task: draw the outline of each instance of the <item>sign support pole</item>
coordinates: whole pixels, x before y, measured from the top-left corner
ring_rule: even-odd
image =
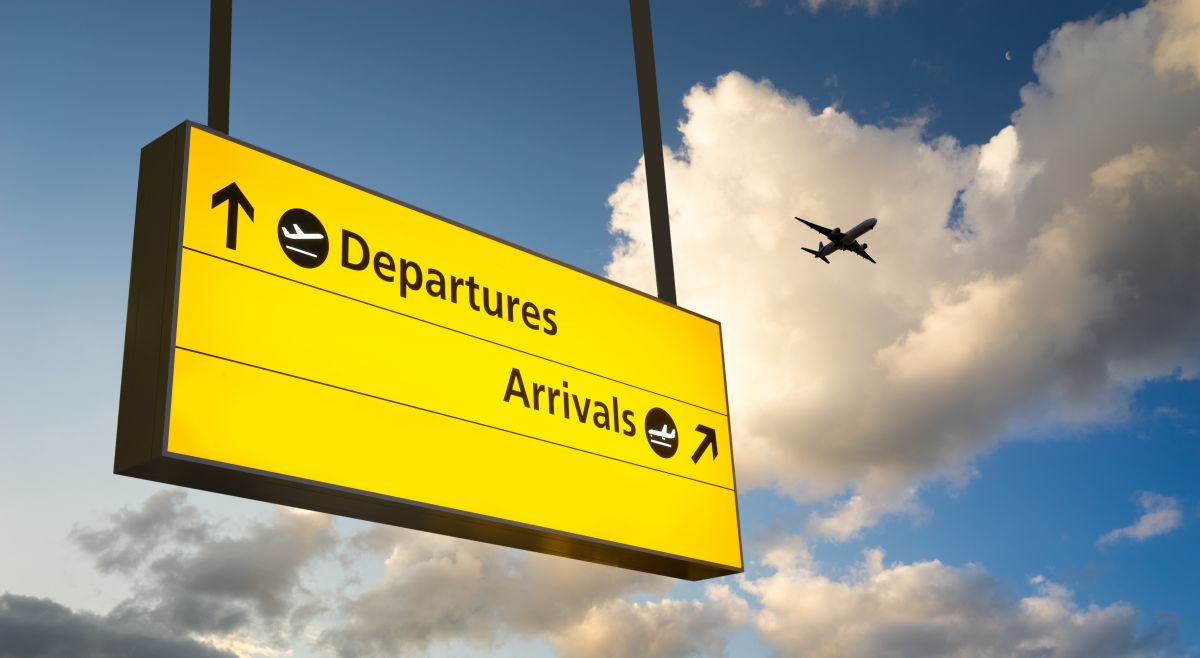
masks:
[[[676,296],[667,199],[656,76],[653,49],[649,0],[630,0],[630,7],[646,176],[657,289],[657,296],[664,301],[676,304]]]
[[[208,100],[208,127],[228,135],[229,129],[232,0],[211,0],[210,11],[210,38]]]

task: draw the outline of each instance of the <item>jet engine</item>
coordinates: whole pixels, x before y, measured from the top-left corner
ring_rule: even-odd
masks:
[[[866,243],[861,243],[861,247],[863,251],[866,251],[868,247],[868,244]]]

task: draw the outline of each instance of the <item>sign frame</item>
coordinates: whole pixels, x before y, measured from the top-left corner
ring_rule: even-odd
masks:
[[[720,337],[720,323],[702,315],[425,210],[242,141],[192,121],[185,121],[144,147],[141,152],[114,466],[117,474],[369,521],[691,580],[698,580],[739,573],[744,569],[466,511],[171,452],[167,451],[183,244],[189,136],[194,128],[419,213],[714,323]],[[741,556],[740,512],[737,508],[736,468],[733,468],[733,494],[739,552]],[[728,413],[728,390],[725,384],[725,404]]]

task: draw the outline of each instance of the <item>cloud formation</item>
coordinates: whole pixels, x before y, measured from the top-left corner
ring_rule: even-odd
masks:
[[[798,0],[794,6],[816,13],[827,7],[844,9],[842,10],[862,9],[869,15],[874,15],[885,9],[898,7],[907,0]],[[743,0],[749,8],[760,8],[766,5],[767,0]]]
[[[51,600],[0,593],[0,658],[59,658],[68,656],[82,658],[235,658],[233,654],[191,639],[179,637],[143,624],[71,610]]]
[[[863,528],[873,526],[886,515],[904,515],[916,520],[923,519],[928,513],[917,501],[917,487],[911,487],[888,500],[870,500],[861,495],[855,495],[838,503],[827,513],[823,514],[814,512],[810,515],[805,527],[808,535],[838,541],[843,541],[858,538]]]
[[[1049,658],[1164,658],[1178,655],[1172,627],[1165,622],[1139,633],[1138,613],[1126,604],[1080,607],[1070,591],[1038,577],[1034,593],[1014,601],[979,565],[952,567],[937,561],[885,564],[882,550],[870,550],[850,573],[837,578],[821,571],[803,539],[790,535],[768,546],[748,575],[711,584],[692,597],[670,592],[671,579],[375,524],[347,538],[333,531],[326,516],[278,509],[267,518],[234,533],[209,532],[162,544],[125,572],[135,579],[135,595],[105,616],[73,612],[53,602],[12,595],[0,596],[0,656],[92,656],[271,657],[303,649],[357,657],[413,655],[448,646],[487,651],[514,640],[544,639],[564,658],[723,656],[732,635],[750,627],[781,655],[845,658],[867,655],[927,657],[1010,656]],[[186,496],[173,491],[154,495],[140,509],[112,515],[112,526],[81,531],[110,538],[109,544],[87,543],[99,563],[130,535],[163,537],[179,526],[169,509],[188,510]],[[300,584],[317,555],[336,554],[343,567],[340,600],[314,610],[315,601],[336,599],[329,592],[311,593]],[[191,521],[210,529],[218,526],[197,514]],[[360,579],[377,572],[382,560],[382,575],[365,585]],[[277,628],[279,620],[290,620],[285,633]]]
[[[1003,595],[997,582],[976,564],[953,568],[936,561],[885,565],[882,550],[868,550],[852,576],[837,581],[819,573],[807,553],[794,545],[769,551],[764,562],[775,572],[746,582],[745,589],[762,605],[753,622],[767,643],[781,655],[801,655],[813,658],[847,658],[855,656],[936,657],[1000,656],[1058,658],[1146,658],[1176,655],[1174,628],[1161,624],[1145,634],[1138,631],[1136,611],[1125,603],[1081,608],[1067,589],[1037,577],[1035,592],[1014,602]]]
[[[278,510],[269,521],[254,524],[239,536],[217,538],[195,545],[193,550],[170,552],[149,564],[146,585],[137,602],[123,612],[132,616],[155,615],[171,627],[204,633],[229,633],[246,627],[256,620],[271,626],[283,620],[292,607],[296,597],[302,594],[301,572],[313,560],[332,551],[336,543],[329,516],[297,510]]]
[[[682,658],[686,656],[726,656],[726,638],[750,618],[750,609],[746,601],[724,585],[708,585],[704,598],[687,601],[669,598],[641,603],[615,600],[590,608],[579,622],[558,633],[553,641],[563,658],[587,658],[632,656],[637,655],[664,658]]]
[[[1164,0],[1157,7],[1168,19],[1164,33],[1155,49],[1153,62],[1157,72],[1179,72],[1200,79],[1200,6],[1189,0]]]
[[[137,510],[125,508],[110,515],[108,525],[97,527],[75,527],[69,537],[94,559],[97,568],[103,573],[119,572],[128,573],[143,564],[146,558],[166,542],[196,543],[205,540],[211,530],[209,523],[201,517],[199,510],[186,502],[187,494],[183,489],[167,489],[151,494]]]
[[[656,577],[403,530],[372,528],[354,539],[363,556],[387,554],[387,569],[382,579],[346,601],[345,614],[322,635],[322,643],[342,656],[390,656],[417,653],[452,642],[489,650],[513,638],[545,638],[565,658],[593,658],[634,655],[662,658],[726,655],[730,636],[749,625],[778,655],[802,655],[814,658],[999,656],[1051,658],[1167,658],[1179,655],[1173,621],[1164,618],[1145,631],[1136,610],[1125,603],[1080,606],[1071,590],[1038,577],[1030,594],[1014,600],[981,565],[952,566],[936,561],[886,564],[882,550],[870,549],[850,573],[837,578],[824,572],[800,537],[788,536],[768,547],[749,575],[708,586],[695,598],[661,597],[670,581]]]
[[[844,9],[862,9],[868,14],[873,15],[884,9],[898,7],[906,0],[800,0],[799,5],[808,10],[815,13],[826,7],[838,7]]]
[[[286,632],[296,633],[323,607],[304,585],[303,574],[317,559],[331,555],[338,543],[329,516],[278,507],[270,518],[234,532],[222,532],[188,503],[184,490],[172,489],[153,494],[136,510],[124,509],[110,516],[107,525],[75,528],[70,537],[94,560],[99,571],[127,573],[133,583],[133,594],[107,615],[112,621],[161,629],[172,633],[208,638],[211,645],[234,647],[239,634],[253,631],[278,640]]]
[[[1113,543],[1121,539],[1126,538],[1142,542],[1151,537],[1168,533],[1182,525],[1182,510],[1178,501],[1172,497],[1150,492],[1142,492],[1139,496],[1138,505],[1143,509],[1143,513],[1135,523],[1129,526],[1115,529],[1100,537],[1097,542],[1101,546]]]
[[[593,606],[611,605],[636,592],[663,593],[672,581],[665,578],[538,554],[519,552],[490,545],[376,525],[352,539],[361,555],[386,556],[383,579],[344,601],[345,621],[323,633],[321,641],[342,656],[375,655],[385,656],[423,650],[434,644],[454,640],[487,648],[507,636],[551,636],[572,625]]]
[[[1197,0],[1156,3],[1114,19],[1067,24],[1036,55],[1037,83],[1022,89],[1022,109],[985,145],[971,148],[944,137],[930,138],[919,121],[892,127],[864,125],[834,108],[814,109],[807,102],[735,73],[688,92],[681,150],[666,159],[677,282],[681,304],[722,321],[740,483],[777,488],[802,502],[846,495],[811,525],[812,531],[845,538],[889,513],[910,511],[898,503],[930,478],[966,478],[972,458],[1005,438],[1050,436],[1124,418],[1129,393],[1150,378],[1195,376],[1200,370],[1200,274],[1194,255],[1200,248],[1200,132],[1200,85],[1181,45],[1195,38]],[[654,286],[643,170],[639,169],[611,195],[611,231],[621,239],[606,270],[612,278],[648,291]],[[794,215],[844,229],[871,215],[881,220],[868,239],[878,267],[842,253],[828,266],[799,252],[821,238],[792,219]]]

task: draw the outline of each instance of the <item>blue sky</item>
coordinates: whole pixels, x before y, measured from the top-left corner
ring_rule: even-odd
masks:
[[[769,625],[764,610],[790,620],[767,591],[808,595],[820,577],[844,585],[860,603],[872,581],[862,551],[881,548],[890,583],[935,560],[950,571],[920,571],[969,589],[978,568],[1020,626],[1019,600],[1071,601],[1077,614],[1133,609],[1134,631],[1110,633],[1092,655],[1193,655],[1200,651],[1200,572],[1189,557],[1200,551],[1200,372],[1195,269],[1185,266],[1198,244],[1195,186],[1177,183],[1196,171],[1197,86],[1195,2],[908,0],[900,2],[658,1],[653,19],[673,221],[685,235],[677,246],[681,301],[725,323],[739,476],[750,585],[729,584],[736,603],[704,588],[628,579],[607,595],[545,591],[575,612],[555,620],[431,621],[425,644],[370,644],[355,598],[379,584],[398,597],[420,595],[376,555],[349,549],[366,524],[333,522],[339,545],[298,566],[295,576],[333,602],[307,633],[349,628],[380,652],[602,654],[582,636],[675,613],[661,600],[696,603],[694,617],[726,632],[689,643],[663,638],[663,654],[854,655],[904,619],[866,617],[862,645],[812,644]],[[157,621],[133,630],[111,612],[122,601],[157,610],[170,595],[148,561],[123,570],[100,568],[78,529],[126,531],[113,515],[167,488],[111,475],[139,148],[184,119],[206,120],[207,2],[0,2],[0,220],[8,245],[0,264],[0,419],[3,534],[0,592],[45,598],[102,620],[106,631],[214,639],[214,633]],[[641,286],[647,280],[635,177],[641,150],[627,7],[623,2],[258,2],[235,2],[231,131],[234,136],[583,268]],[[803,212],[830,226],[878,213],[882,225],[870,239],[879,267],[840,257],[830,266],[793,257],[819,238],[787,223]],[[194,492],[186,500],[213,523],[212,537],[246,539],[275,512],[265,505]],[[231,636],[303,655],[334,655],[340,634],[310,642],[252,614]],[[545,563],[416,541],[412,554],[514,560],[532,575]],[[1163,508],[1169,522],[1143,536],[1099,539]],[[836,533],[821,526],[858,497],[869,514]],[[949,206],[961,195],[974,238],[944,229]],[[770,550],[800,544],[809,553],[789,570],[765,561]],[[727,257],[722,281],[686,264],[714,254]],[[888,387],[865,377],[904,371],[926,384]],[[946,632],[967,651],[1016,649]],[[151,555],[204,555],[205,545],[179,543]],[[1077,249],[1047,252],[1056,229]],[[1020,151],[998,136],[1012,123]],[[745,300],[728,291],[749,287],[766,291]],[[741,318],[767,309],[763,328]],[[1170,502],[1143,508],[1146,492]],[[1002,313],[979,307],[996,294]],[[1042,580],[1071,590],[1059,599]],[[768,116],[771,130],[748,125]]]

